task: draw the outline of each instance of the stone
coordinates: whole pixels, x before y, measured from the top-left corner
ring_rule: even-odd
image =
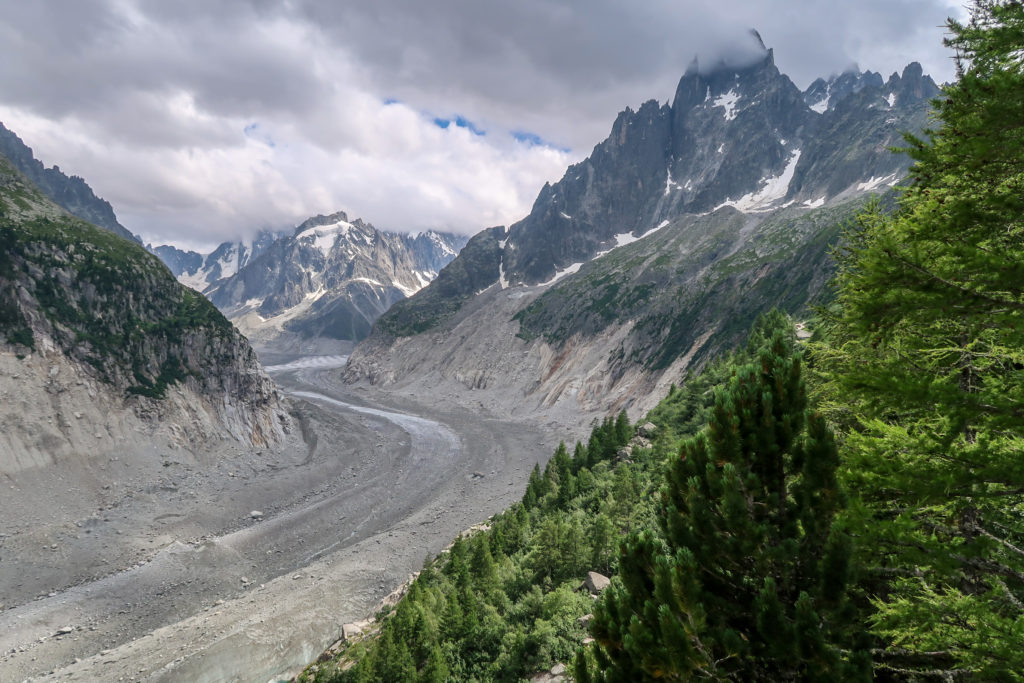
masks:
[[[610,585],[610,579],[602,574],[595,572],[589,571],[586,576],[581,587],[586,589],[590,594],[599,594]]]
[[[56,635],[66,635],[74,632],[75,628],[71,626],[64,626],[56,630]]]
[[[591,613],[583,616],[578,619],[578,622],[582,628],[588,629],[593,619],[593,614]]]
[[[362,634],[362,629],[359,625],[350,623],[342,625],[342,631],[343,639],[349,640]]]
[[[257,510],[254,510],[249,513],[250,518],[255,519],[262,519],[263,515],[265,514],[261,511]]]
[[[642,436],[649,439],[654,437],[658,429],[654,423],[648,421],[642,425],[637,428],[637,432]]]

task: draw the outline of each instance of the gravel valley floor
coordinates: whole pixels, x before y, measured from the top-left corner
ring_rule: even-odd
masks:
[[[448,403],[438,405],[345,386],[335,379],[344,356],[296,358],[264,353],[263,359],[290,399],[296,427],[283,446],[266,451],[246,451],[229,444],[198,456],[181,451],[122,454],[111,459],[102,472],[37,472],[6,482],[0,509],[0,597],[0,680],[157,681],[274,681],[299,669],[339,636],[341,624],[365,618],[382,599],[460,532],[518,499],[534,462],[544,462],[559,440],[579,437],[549,422],[498,420]]]

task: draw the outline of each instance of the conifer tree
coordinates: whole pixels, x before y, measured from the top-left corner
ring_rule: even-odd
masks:
[[[1024,225],[1024,4],[1017,2],[975,2],[968,24],[951,22],[948,45],[956,50],[960,74],[937,104],[938,127],[923,139],[907,138],[915,164],[895,215],[884,214],[875,206],[861,216],[840,259],[837,302],[828,321],[828,343],[817,350],[817,360],[832,382],[824,388],[836,404],[836,415],[850,426],[844,447],[849,488],[863,494],[863,533],[870,535],[871,562],[879,568],[872,590],[876,596],[875,630],[889,645],[877,660],[878,671],[929,672],[949,678],[975,676],[987,680],[1021,680],[1024,661],[1024,503]]]
[[[627,444],[632,436],[632,429],[626,411],[622,410],[617,417],[615,423],[615,431],[617,442],[617,446],[621,447]]]
[[[536,462],[529,476],[527,487],[522,500],[523,507],[528,510],[536,506],[543,495],[544,486],[539,466]]]
[[[593,629],[597,642],[594,672],[576,672],[597,681],[720,679],[755,680],[862,680],[871,673],[855,650],[856,623],[850,626],[846,603],[848,541],[832,524],[842,500],[835,475],[839,459],[831,434],[820,417],[808,411],[800,360],[793,352],[787,331],[776,328],[750,363],[736,368],[727,389],[720,390],[706,431],[684,443],[669,469],[659,517],[661,537],[647,530],[624,544],[617,584],[607,591],[595,614]]]

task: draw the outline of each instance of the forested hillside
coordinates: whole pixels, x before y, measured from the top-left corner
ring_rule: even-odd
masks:
[[[491,520],[489,530],[457,541],[448,552],[427,564],[396,609],[380,618],[378,631],[304,673],[300,681],[520,680],[548,670],[546,681],[572,675],[576,681],[743,680],[1021,681],[1024,673],[1024,411],[1024,58],[1024,3],[976,2],[969,23],[949,25],[962,73],[937,105],[937,128],[907,142],[915,164],[894,214],[870,206],[846,231],[833,305],[819,313],[812,342],[804,345],[781,313],[760,319],[745,347],[674,389],[636,430],[622,417],[596,426],[587,445],[558,449],[544,470],[535,470],[521,503]],[[604,592],[591,575],[590,570],[613,577]]]

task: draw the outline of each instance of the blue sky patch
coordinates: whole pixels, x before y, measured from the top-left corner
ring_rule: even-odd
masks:
[[[486,131],[479,128],[471,121],[460,115],[457,115],[453,118],[442,118],[438,117],[433,120],[434,124],[440,128],[444,129],[448,129],[450,125],[454,123],[455,127],[464,128],[476,135],[481,136],[486,136]]]
[[[550,142],[531,132],[518,130],[520,131],[512,131],[511,134],[515,140],[529,147],[539,146],[551,148],[568,154],[571,150],[565,147],[561,147]]]
[[[258,122],[255,122],[248,124],[242,129],[245,136],[263,143],[272,148],[276,148],[276,144],[269,134],[264,131]]]

